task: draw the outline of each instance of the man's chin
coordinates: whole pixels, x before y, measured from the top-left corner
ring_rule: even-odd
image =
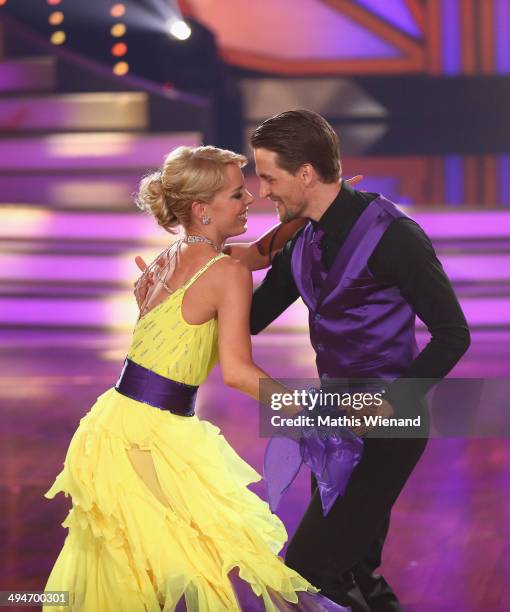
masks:
[[[287,223],[292,220],[292,215],[290,214],[289,213],[287,209],[280,207],[278,207],[277,212],[278,217],[280,222],[284,224]]]
[[[280,221],[284,224],[288,223],[292,221],[297,218],[297,215],[287,212],[285,214],[281,215],[279,215]]]

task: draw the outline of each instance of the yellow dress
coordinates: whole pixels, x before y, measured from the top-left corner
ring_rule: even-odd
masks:
[[[60,492],[72,497],[72,508],[63,525],[69,530],[63,548],[53,568],[45,589],[70,591],[72,608],[47,607],[51,611],[62,609],[89,612],[127,612],[173,610],[190,610],[200,612],[219,612],[225,610],[263,610],[302,609],[288,604],[298,602],[298,596],[317,592],[306,580],[285,565],[277,555],[287,538],[285,527],[261,499],[246,487],[261,478],[258,473],[238,456],[214,425],[196,417],[179,416],[129,398],[111,388],[100,396],[89,412],[82,418],[69,446],[63,469],[46,495],[50,499]],[[216,319],[197,325],[188,324],[182,317],[181,306],[185,290],[218,259],[221,254],[210,261],[182,287],[173,293],[137,322],[128,356],[133,361],[165,377],[191,385],[198,385],[204,382],[218,358]],[[250,596],[258,596],[259,607],[243,607],[236,585],[248,586]]]

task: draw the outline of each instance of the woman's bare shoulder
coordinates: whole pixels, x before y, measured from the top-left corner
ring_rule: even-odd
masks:
[[[219,260],[213,267],[212,272],[211,279],[223,285],[224,288],[232,284],[239,284],[244,287],[247,284],[252,285],[252,276],[250,271],[244,263],[230,256],[226,255]]]

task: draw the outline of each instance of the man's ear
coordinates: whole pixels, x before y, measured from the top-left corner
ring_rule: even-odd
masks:
[[[312,165],[307,163],[302,165],[299,171],[302,179],[305,185],[308,186],[315,180],[316,173]]]

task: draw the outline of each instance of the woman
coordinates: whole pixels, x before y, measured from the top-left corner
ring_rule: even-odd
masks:
[[[150,212],[167,231],[182,225],[186,234],[162,253],[153,269],[157,280],[146,294],[125,365],[116,387],[105,392],[82,420],[70,444],[63,469],[46,496],[51,498],[61,491],[72,497],[73,506],[64,524],[70,531],[47,583],[46,590],[70,590],[73,609],[94,612],[186,610],[218,612],[222,610],[344,610],[324,597],[277,556],[287,537],[283,524],[246,485],[259,480],[259,475],[236,454],[214,425],[193,416],[195,393],[219,358],[225,383],[259,399],[259,378],[269,378],[252,360],[248,321],[252,289],[251,274],[243,264],[222,252],[224,241],[246,231],[247,213],[253,198],[245,187],[241,167],[247,162],[243,156],[213,147],[179,147],[167,157],[161,171],[142,179],[137,199],[140,207]],[[275,391],[282,392],[280,384],[272,383]],[[298,411],[300,406],[292,406],[288,414]]]

